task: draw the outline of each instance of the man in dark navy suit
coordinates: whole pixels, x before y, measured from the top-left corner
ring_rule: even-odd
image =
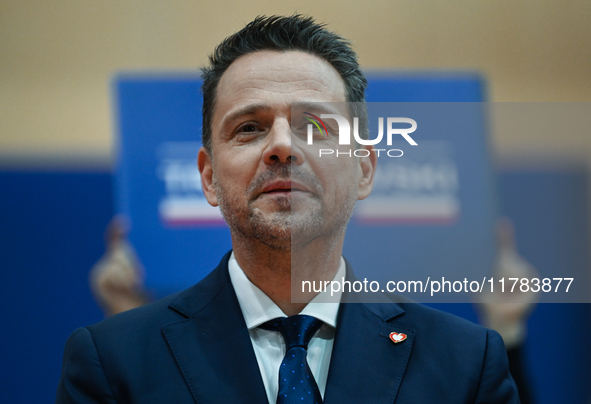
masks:
[[[293,294],[300,280],[322,282],[355,276],[342,255],[344,235],[356,201],[370,195],[377,160],[369,145],[367,158],[320,158],[293,127],[292,103],[314,108],[315,103],[334,103],[342,116],[363,116],[362,111],[349,110],[344,102],[363,103],[366,81],[348,41],[303,16],[259,18],[222,42],[210,58],[210,66],[203,71],[203,146],[197,159],[205,195],[211,205],[219,206],[231,230],[233,249],[203,281],[183,292],[75,331],[67,342],[56,403],[268,403],[518,403],[518,394],[509,372],[503,343],[498,333],[417,304],[396,302],[388,295],[379,296],[383,304],[365,302],[364,297],[348,292],[331,297],[326,293]],[[315,139],[346,151],[356,146],[338,145],[329,135]]]

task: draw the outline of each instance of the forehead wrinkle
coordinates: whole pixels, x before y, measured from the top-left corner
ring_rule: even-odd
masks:
[[[260,86],[255,82],[249,83],[239,82],[231,90],[235,104],[245,100],[257,100],[269,103],[277,103],[276,97],[280,97],[282,101],[289,103],[304,101],[327,102],[346,102],[346,96],[343,86],[336,89],[329,85],[317,80],[313,80],[297,83],[285,83],[285,85],[278,83],[269,88],[269,80],[259,79],[258,82]],[[219,100],[223,102],[226,100]]]
[[[260,80],[262,79],[274,82],[293,82],[310,80],[314,81],[318,81],[318,72],[315,72],[306,70],[289,68],[267,68],[265,72],[264,78],[262,78],[260,69],[252,69],[244,73],[242,80],[246,81],[251,80]],[[327,72],[331,71],[327,69],[323,69]],[[341,78],[338,74],[337,77]]]
[[[331,95],[334,93],[317,90],[312,90],[308,88],[302,88],[296,90],[290,89],[282,90],[278,89],[276,90],[262,89],[250,90],[252,89],[244,90],[240,90],[235,93],[236,98],[234,102],[239,102],[243,99],[247,100],[250,99],[263,101],[263,97],[268,102],[274,103],[277,101],[273,98],[279,97],[283,100],[290,99],[290,102],[307,101],[307,100],[319,102],[334,102],[336,97],[326,97],[327,95]],[[323,95],[322,99],[318,99],[318,94]]]
[[[258,89],[272,83],[277,84],[269,91],[274,91],[286,93],[291,91],[290,87],[286,90],[283,84],[304,87],[311,84],[312,90],[316,87],[318,92],[345,96],[345,84],[339,73],[327,62],[315,56],[300,52],[294,52],[298,59],[303,58],[305,63],[298,63],[296,67],[292,67],[283,60],[279,60],[277,67],[268,62],[262,62],[257,58],[267,53],[285,56],[285,53],[268,52],[262,51],[247,55],[236,60],[221,77],[220,88],[225,84],[233,91],[238,91],[249,88]],[[240,76],[235,76],[236,70],[240,71]],[[226,81],[231,77],[230,81]]]
[[[342,88],[337,89],[333,88],[332,83],[328,83],[312,78],[301,80],[295,80],[288,82],[270,79],[258,78],[247,80],[237,83],[238,91],[252,89],[260,91],[275,92],[286,93],[293,92],[293,87],[301,88],[303,90],[308,90],[317,91],[323,93],[332,94],[336,90],[341,93]],[[274,83],[273,88],[267,89],[262,88],[261,84],[267,85],[270,83]]]
[[[314,88],[302,82],[298,83],[285,83],[285,85],[278,84],[271,89],[267,88],[270,80],[262,79],[257,79],[261,86],[257,86],[256,83],[251,83],[237,82],[231,90],[234,105],[246,101],[247,104],[255,103],[272,104],[290,104],[294,102],[308,101],[317,102],[340,102],[345,101],[345,95],[343,89],[339,89],[336,94],[332,87],[317,80],[310,80],[315,84],[319,84]],[[280,100],[275,99],[277,96],[281,96]],[[227,100],[221,99],[220,102],[223,103]],[[320,93],[322,99],[317,98]],[[242,108],[238,104],[236,108]],[[270,98],[268,95],[276,96]],[[298,84],[293,87],[292,84]],[[289,95],[286,99],[285,95]]]

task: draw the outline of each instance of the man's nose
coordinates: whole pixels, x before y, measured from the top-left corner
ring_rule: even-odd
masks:
[[[275,121],[268,135],[268,140],[263,155],[264,162],[269,165],[280,163],[283,164],[291,163],[301,165],[304,161],[304,154],[298,147],[292,144],[292,133],[289,121],[285,119]]]

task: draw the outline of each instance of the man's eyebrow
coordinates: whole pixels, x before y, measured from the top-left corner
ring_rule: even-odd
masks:
[[[341,114],[342,112],[335,107],[340,103],[320,102],[309,102],[301,101],[303,102],[291,103],[292,110],[311,112],[310,111],[322,114],[322,113],[329,114]]]
[[[264,104],[252,104],[238,109],[225,116],[222,121],[222,127],[226,125],[227,123],[232,121],[242,116],[248,115],[252,115],[262,111],[267,111],[271,109],[270,105]]]

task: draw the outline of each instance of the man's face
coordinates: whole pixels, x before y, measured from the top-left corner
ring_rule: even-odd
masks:
[[[345,102],[345,87],[340,75],[330,64],[315,56],[299,51],[280,52],[276,51],[260,51],[238,58],[224,73],[219,83],[212,123],[211,156],[203,148],[199,155],[199,167],[201,172],[204,192],[210,204],[219,206],[232,231],[247,237],[253,237],[274,248],[289,248],[292,241],[305,244],[319,237],[334,235],[343,231],[350,217],[356,200],[366,197],[370,193],[373,174],[371,159],[351,158],[347,156],[338,158],[320,158],[305,146],[305,139],[291,135],[291,104],[303,102]]]

